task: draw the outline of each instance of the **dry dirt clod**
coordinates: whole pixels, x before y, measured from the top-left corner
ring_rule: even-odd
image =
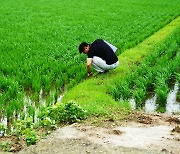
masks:
[[[84,128],[82,128],[82,129],[80,130],[84,132],[88,130]]]
[[[167,149],[163,148],[161,151],[163,152],[167,152]]]
[[[152,124],[153,121],[151,117],[142,115],[138,117],[137,116],[137,121],[144,124]]]
[[[117,135],[121,135],[123,132],[119,130],[113,130],[113,134]]]
[[[175,138],[176,141],[180,141],[180,138]]]
[[[121,135],[123,132],[119,130],[115,129],[114,130],[110,130],[106,132],[109,134],[118,135]]]
[[[9,151],[10,152],[16,152],[17,151],[15,147],[11,147]]]
[[[115,119],[111,118],[107,120],[110,122],[114,122],[114,120]]]
[[[172,131],[173,132],[175,132],[180,133],[180,126],[176,126]]]
[[[169,117],[166,121],[166,122],[173,123],[180,124],[180,120],[176,117]]]

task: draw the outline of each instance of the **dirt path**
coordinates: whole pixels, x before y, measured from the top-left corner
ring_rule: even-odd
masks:
[[[148,153],[146,154],[155,153],[171,153],[178,154],[180,151],[180,116],[176,116],[160,114],[152,114],[138,113],[134,113],[131,118],[124,122],[112,121],[110,120],[104,121],[104,127],[96,127],[87,122],[83,124],[75,124],[61,128],[57,130],[52,134],[45,139],[40,142],[36,145],[30,147],[19,152],[19,154],[52,154],[91,153],[106,153],[110,154],[123,153],[130,153],[135,154]]]

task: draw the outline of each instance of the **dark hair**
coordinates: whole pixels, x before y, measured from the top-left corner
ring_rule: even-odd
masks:
[[[84,49],[85,46],[86,48],[89,44],[85,42],[82,42],[79,46],[79,52],[82,53]]]

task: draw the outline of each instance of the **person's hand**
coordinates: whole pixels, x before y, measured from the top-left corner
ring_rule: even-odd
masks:
[[[92,76],[92,72],[90,72],[89,74],[88,72],[88,77],[91,77]]]

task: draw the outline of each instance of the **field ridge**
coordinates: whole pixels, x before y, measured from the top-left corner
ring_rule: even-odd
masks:
[[[114,111],[121,106],[121,103],[117,102],[108,94],[111,87],[115,82],[115,81],[120,80],[122,79],[136,68],[146,56],[154,51],[156,46],[160,45],[163,41],[171,35],[180,25],[180,17],[178,17],[157,32],[151,36],[147,38],[142,42],[135,47],[127,50],[120,55],[118,57],[120,62],[120,66],[116,69],[106,74],[102,74],[93,76],[91,79],[88,79],[74,87],[72,89],[65,93],[64,97],[62,101],[65,102],[72,100],[76,102],[84,108],[88,110],[90,114],[102,113],[103,114],[110,113],[114,108]]]

